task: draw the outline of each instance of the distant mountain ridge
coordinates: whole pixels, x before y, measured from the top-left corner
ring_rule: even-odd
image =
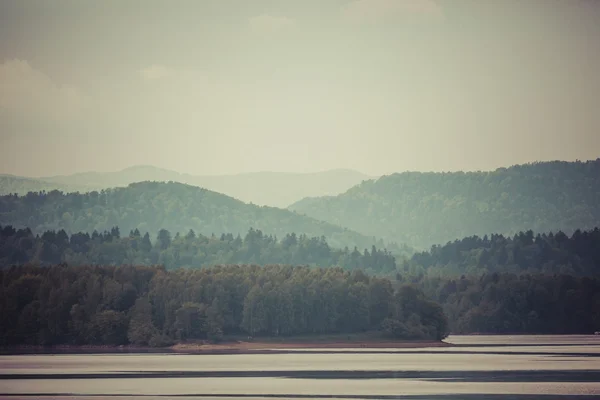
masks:
[[[346,169],[338,169],[312,173],[262,172],[247,173],[232,175],[192,175],[146,165],[140,165],[113,172],[90,172],[35,178],[12,176],[0,176],[0,194],[18,193],[25,194],[30,191],[49,190],[56,189],[68,192],[76,191],[85,192],[116,187],[123,187],[135,182],[150,181],[166,182],[172,181],[201,187],[228,195],[245,202],[251,202],[258,205],[267,205],[277,207],[286,207],[303,198],[307,197],[339,194],[364,180],[373,178],[357,171]]]
[[[366,181],[339,195],[304,199],[292,205],[289,209],[308,216],[352,229],[367,235],[377,232],[382,239],[403,243],[424,249],[436,243],[443,243],[467,236],[493,233],[510,234],[530,230],[542,232],[563,230],[568,234],[577,229],[591,229],[600,224],[600,159],[590,161],[565,162],[559,161],[519,165],[488,172],[466,172],[435,173],[405,172],[384,176],[376,180]]]
[[[295,213],[286,209],[248,204],[220,193],[181,183],[139,182],[125,187],[83,194],[75,193],[64,194],[56,191],[22,196],[0,196],[0,225],[10,225],[20,228],[29,228],[36,233],[51,230],[65,229],[66,233],[99,231],[109,231],[116,225],[124,232],[136,229],[142,232],[148,231],[154,234],[164,228],[173,233],[186,234],[190,229],[205,235],[228,233],[245,235],[251,227],[267,234],[282,237],[288,233],[305,234],[310,237],[325,237],[332,247],[343,248],[347,245],[351,250],[356,245],[360,250],[376,245],[380,248],[386,246],[383,242],[350,230]]]
[[[66,192],[87,191],[88,189],[81,185],[69,184],[61,184],[36,178],[23,177],[5,174],[0,174],[0,195],[15,194],[25,195],[29,192],[33,192],[57,190],[57,189]]]

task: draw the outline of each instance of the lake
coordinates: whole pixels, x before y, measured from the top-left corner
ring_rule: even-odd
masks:
[[[11,399],[100,399],[104,398],[141,399],[220,399],[233,398],[256,399],[332,399],[498,399],[524,400],[535,399],[585,399],[600,398],[600,336],[451,336],[445,341],[457,345],[450,347],[395,349],[305,349],[273,354],[250,354],[206,355],[163,353],[131,354],[68,354],[0,355],[0,397]]]

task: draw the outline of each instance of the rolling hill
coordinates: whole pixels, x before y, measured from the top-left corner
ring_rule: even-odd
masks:
[[[367,235],[376,235],[384,239],[423,248],[467,236],[493,233],[510,234],[530,230],[545,232],[562,230],[568,234],[577,229],[591,229],[600,224],[600,159],[584,162],[545,162],[521,165],[484,172],[425,173],[417,172],[399,173],[364,182],[337,196],[304,199],[292,205],[288,209],[337,225],[344,226]]]
[[[341,248],[346,247],[364,249],[374,244],[383,248],[383,243],[365,235],[283,209],[247,204],[228,196],[194,186],[177,183],[139,182],[126,187],[82,194],[76,193],[64,194],[58,191],[43,193],[30,193],[24,196],[12,195],[0,196],[0,225],[11,225],[17,227],[28,227],[38,234],[46,230],[64,229],[68,233],[79,232],[106,231],[117,225],[125,233],[133,229],[154,233],[163,228],[175,233],[187,233],[190,229],[205,235],[228,233],[245,235],[251,227],[260,230],[265,233],[282,237],[288,233],[306,234],[310,237],[325,236],[331,246]]]
[[[68,175],[33,178],[10,176],[0,176],[0,194],[25,194],[30,191],[51,190],[55,189],[67,192],[77,191],[82,192],[127,186],[131,183],[146,181],[168,182],[169,181],[178,182],[205,188],[234,197],[245,202],[276,207],[286,207],[302,198],[315,196],[334,195],[341,193],[364,180],[372,178],[357,171],[341,169],[312,173],[260,172],[232,175],[200,176],[180,173],[151,166],[134,166],[120,171],[112,172],[88,172]]]

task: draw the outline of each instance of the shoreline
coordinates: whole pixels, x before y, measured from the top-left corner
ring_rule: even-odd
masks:
[[[292,340],[288,342],[282,341],[256,340],[258,341],[230,341],[218,343],[199,342],[179,343],[166,347],[157,347],[126,345],[66,345],[46,346],[36,345],[4,346],[0,347],[0,355],[71,354],[146,354],[159,353],[182,354],[270,354],[285,353],[303,349],[325,350],[330,349],[382,349],[448,347],[455,347],[455,345],[442,341],[346,341],[298,341]]]
[[[292,341],[286,342],[256,341],[249,342],[241,341],[212,344],[208,343],[178,343],[169,348],[176,352],[187,352],[202,353],[209,352],[254,353],[258,351],[264,351],[268,352],[279,351],[305,349],[325,350],[328,349],[367,349],[402,348],[450,347],[455,345],[441,341],[311,341]]]

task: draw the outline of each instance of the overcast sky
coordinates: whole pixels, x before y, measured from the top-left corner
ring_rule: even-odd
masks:
[[[111,171],[142,163],[194,174],[220,174],[268,170],[305,172],[347,167],[374,175],[407,170],[438,171],[488,169],[531,161],[590,159],[600,157],[600,0],[354,0],[272,0],[156,1],[152,0],[48,1],[9,0],[0,2],[0,173],[40,176],[95,170]]]

